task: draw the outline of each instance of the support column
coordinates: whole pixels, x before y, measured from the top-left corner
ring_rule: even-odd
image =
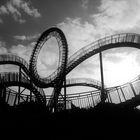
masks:
[[[6,91],[6,87],[4,87],[3,90],[3,97],[2,97],[5,102],[6,102],[6,93],[7,95]]]
[[[87,94],[88,103],[88,107],[90,107],[90,103],[89,96]]]
[[[105,96],[104,85],[104,81],[103,68],[102,56],[102,52],[100,52],[99,55],[100,62],[100,66],[101,78],[101,102],[105,102],[106,97]]]
[[[9,103],[10,91],[10,89],[7,96],[7,101],[5,102]]]
[[[81,102],[80,99],[80,93],[78,98],[77,96],[78,99],[78,103],[80,108],[82,108]]]
[[[54,88],[53,95],[54,95],[54,99],[52,95],[52,98],[53,102],[54,112],[57,112],[58,110],[58,101],[59,103],[58,99],[59,101],[59,97],[61,90],[59,89],[59,85],[61,84],[56,84]]]
[[[112,103],[112,99],[111,98],[110,93],[108,93],[108,98],[111,103]]]
[[[92,92],[91,91],[91,95],[93,106],[94,108],[95,105],[94,100]]]
[[[30,103],[32,100],[32,91],[30,89]],[[33,86],[32,80],[30,78],[30,85]],[[36,98],[36,97],[35,96],[35,98]]]
[[[122,93],[124,99],[126,102],[126,98],[123,90],[121,86],[120,89]]]
[[[135,98],[137,95],[132,83],[130,83],[130,86],[134,95]]]
[[[119,92],[117,87],[116,86],[116,91],[117,91],[120,103],[122,102],[121,99]]]
[[[65,75],[64,82],[64,110],[68,109],[66,107],[67,102],[66,104],[66,77]]]
[[[18,105],[20,101],[20,96],[21,88],[19,85],[18,90]],[[21,82],[21,67],[19,67],[19,82]]]

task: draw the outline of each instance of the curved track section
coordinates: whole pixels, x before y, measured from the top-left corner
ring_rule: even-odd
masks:
[[[88,78],[70,78],[72,79],[67,79],[66,82],[66,87],[79,86],[86,86],[95,88],[99,90],[101,90],[101,82],[94,79]]]
[[[34,95],[29,95],[28,93],[28,95],[23,93],[26,89],[26,88],[21,87],[23,88],[22,93],[19,93],[13,89],[10,88],[12,87],[6,87],[8,88],[4,89],[4,91],[6,94],[4,97],[2,93],[2,96],[5,100],[5,102],[11,106],[13,106],[17,105],[22,102],[28,102],[32,100],[35,101],[37,100],[37,97],[33,94]],[[3,94],[3,91],[1,91],[2,92]]]
[[[68,64],[67,62],[68,52],[68,48],[66,39],[64,33],[59,29],[55,27],[47,30],[41,35],[36,44],[33,50],[30,60],[30,65],[23,59],[17,56],[11,54],[1,55],[0,56],[0,65],[5,64],[14,64],[19,66],[23,69],[26,74],[24,76],[19,74],[20,73],[1,73],[0,76],[1,82],[0,80],[0,85],[7,86],[19,85],[20,86],[26,87],[31,90],[33,89],[33,91],[36,96],[40,102],[44,102],[45,100],[43,94],[42,96],[40,92],[38,92],[38,87],[43,88],[54,87],[54,92],[53,99],[55,99],[55,95],[59,96],[59,93],[63,84],[64,77],[72,70],[81,63],[90,57],[98,53],[108,49],[120,47],[132,47],[140,49],[140,36],[139,34],[127,33],[120,34],[107,37],[106,37],[88,45],[82,48],[71,56],[68,60]],[[54,73],[53,73],[49,76],[45,78],[41,78],[37,72],[37,60],[39,53],[45,42],[51,38],[51,37],[55,37],[57,41],[59,49],[60,56],[59,57],[59,63],[58,67]],[[100,89],[100,83],[93,83],[96,81],[79,81],[82,79],[78,79],[80,80],[67,81],[67,87],[69,81],[69,86],[78,85],[93,85],[98,89]],[[131,89],[132,89],[134,94],[135,94],[132,86],[131,84]]]
[[[131,81],[122,85],[114,87],[106,88],[107,94],[106,102],[108,102],[118,104],[122,104],[123,106],[132,107],[132,108],[137,106],[140,105],[140,86],[140,76],[138,76]],[[100,94],[101,94],[100,90],[93,90],[95,91],[91,91],[69,94],[71,95],[67,95],[67,99],[69,99],[72,103],[78,107],[82,108],[83,107],[93,107],[98,103],[99,103],[101,99],[100,98]]]
[[[1,54],[0,57],[0,65],[9,64],[13,64],[21,67],[25,72],[29,77],[29,66],[27,62],[22,58],[16,55],[12,54]]]
[[[29,86],[31,90],[31,88],[33,84],[33,82],[31,86],[29,71],[29,66],[27,62],[22,58],[16,55],[12,54],[1,54],[0,57],[0,65],[11,64],[19,66],[25,73],[26,74],[28,75],[24,76],[22,72],[21,76],[21,80],[20,77],[20,73],[12,72],[14,73],[6,72],[8,73],[4,72],[6,73],[0,73],[0,77],[1,79],[0,83],[2,86],[2,83],[4,79],[4,83],[5,87],[7,85],[15,86],[13,85],[20,86],[20,84],[29,89]],[[39,88],[34,85],[33,89],[37,89],[38,95],[40,91],[40,95],[41,93],[40,97],[42,96],[43,101],[44,99],[44,104],[46,103],[45,98],[45,94],[43,90],[44,89]]]
[[[61,79],[63,79],[63,77],[65,70],[67,62],[67,56],[68,48],[66,39],[64,33],[59,29],[55,27],[47,30],[41,35],[36,44],[33,50],[30,60],[30,72],[32,80],[34,81],[37,86],[45,88],[52,86]],[[37,59],[40,51],[46,41],[52,37],[55,37],[58,43],[59,51],[60,55],[59,56],[59,62],[58,69],[53,73],[49,76],[45,78],[41,78],[37,72]]]
[[[104,38],[90,44],[82,48],[75,53],[70,57],[69,57],[67,66],[66,70],[66,74],[67,74],[77,66],[84,61],[90,57],[98,53],[108,49],[120,47],[132,47],[140,49],[140,36],[139,34],[127,33],[122,33],[124,34],[119,34],[107,37]]]
[[[16,72],[2,72],[4,73],[0,73],[0,83],[1,87],[5,86],[3,87],[18,86],[24,87],[26,88],[33,92],[37,99],[39,103],[44,104],[46,104],[45,93],[44,96],[42,95],[40,89],[35,86],[36,85],[31,84],[30,80],[24,75],[20,74]]]

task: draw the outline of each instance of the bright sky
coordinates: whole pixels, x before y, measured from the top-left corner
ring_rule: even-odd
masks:
[[[73,54],[73,53],[89,43],[96,41],[96,40],[106,36],[118,33],[127,32],[140,33],[140,25],[139,27],[140,19],[140,0],[0,0],[0,52],[1,54],[9,52],[17,54],[22,57],[28,61],[31,54],[32,49],[37,39],[42,32],[49,28],[53,26],[58,26],[65,34],[68,42],[69,52],[69,56]],[[122,84],[129,81],[135,77],[140,74],[140,63],[138,59],[140,56],[140,52],[138,49],[130,48],[118,48],[105,51],[103,53],[104,79],[107,86],[114,86]],[[39,74],[42,76],[49,74],[57,67],[56,62],[58,59],[58,52],[56,43],[53,43],[53,47],[51,49],[44,46],[39,56],[38,69]],[[99,59],[99,55],[95,55],[87,60],[81,64],[75,69],[67,76],[68,78],[75,77],[79,77],[92,78],[100,81]],[[10,69],[6,66],[1,66],[0,71],[7,71]],[[10,65],[11,70],[15,69]],[[53,39],[49,41],[52,42]]]

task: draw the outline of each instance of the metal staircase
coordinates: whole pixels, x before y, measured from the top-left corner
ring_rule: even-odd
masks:
[[[38,100],[40,102],[44,104],[46,104],[45,94],[44,91],[37,87],[33,84],[31,83],[29,78],[22,73],[14,72],[2,72],[4,73],[0,73],[0,85],[5,87],[14,86],[21,86],[25,87],[33,92]]]
[[[71,71],[77,66],[84,61],[90,57],[102,51],[113,48],[120,47],[132,47],[139,48],[140,50],[140,36],[139,34],[127,33],[121,33],[123,34],[119,34],[111,36],[106,37],[102,39],[96,41],[82,48],[76,52],[71,56],[68,59],[68,63],[66,69],[66,74],[67,74]]]

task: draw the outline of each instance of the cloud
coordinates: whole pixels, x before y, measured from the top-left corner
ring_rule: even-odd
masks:
[[[2,41],[0,41],[0,54],[4,54],[8,52],[7,48],[6,47],[6,43]]]
[[[96,25],[98,29],[99,27],[102,31],[106,31],[105,33],[109,32],[108,31],[112,33],[114,32],[123,31],[129,30],[135,28],[139,25],[140,19],[140,15],[139,17],[140,12],[140,8],[139,10],[140,5],[140,1],[138,0],[132,1],[134,0],[102,0],[101,3],[101,4],[98,8],[99,12],[96,14],[91,15],[91,18],[93,18],[93,21]]]
[[[139,16],[140,12],[139,7],[140,2],[138,0],[132,1],[134,0],[101,0],[101,4],[98,8],[98,13],[89,15],[89,21],[83,22],[82,18],[78,17],[74,18],[66,18],[66,20],[58,24],[58,25],[63,31],[66,36],[68,42],[69,48],[69,57],[78,50],[88,44],[95,41],[100,38],[117,33],[124,32],[132,32],[136,29],[137,33],[140,29],[138,25],[140,21],[140,17]],[[104,52],[103,55],[104,68],[105,80],[105,84],[110,86],[121,83],[120,78],[124,82],[129,82],[122,79],[128,80],[139,74],[140,68],[138,61],[139,56],[136,50],[124,49],[113,49]],[[92,78],[100,80],[99,57],[100,56],[96,55],[81,64],[67,76],[69,77],[83,77]],[[57,55],[48,49],[41,54],[42,57],[38,59],[38,70],[43,77],[47,73],[51,73],[52,69],[47,66],[56,61]],[[26,46],[20,44],[11,46],[10,52],[17,54],[27,60],[29,60],[33,46],[31,43]],[[13,37],[18,40],[30,40],[36,36],[30,36],[23,35],[21,36],[17,35]],[[16,7],[17,10],[19,10],[20,2],[19,0],[14,1],[13,7]],[[15,11],[16,15],[20,16],[16,10]],[[48,53],[45,52],[48,51]]]
[[[9,68],[10,70],[11,71],[16,71],[17,69],[17,67],[9,64],[7,65],[0,65],[0,72],[9,72]],[[8,53],[8,49],[6,47],[6,43],[4,41],[0,41],[0,55],[3,54],[7,54]]]
[[[55,44],[50,38],[50,41],[48,40],[43,46],[41,50],[38,55],[37,62],[37,70],[40,76],[45,77],[46,77],[56,70],[58,66],[59,54],[58,56],[59,51],[57,50],[56,52],[56,49],[58,49],[58,47],[55,40]],[[22,44],[14,45],[9,49],[9,52],[13,54],[15,54],[23,58],[29,63],[30,57],[32,53],[33,48],[35,44],[35,42],[33,42],[26,45],[26,46]]]
[[[37,61],[37,69],[40,76],[45,77],[46,77],[54,72],[58,67],[58,56],[54,53],[47,51],[49,52],[42,52],[41,55],[40,53],[38,58]]]
[[[135,48],[125,47],[123,48],[116,48],[108,50],[103,52],[103,57],[105,61],[110,61],[114,63],[119,63],[120,62],[128,56],[132,55],[133,53],[134,56],[138,56],[136,55],[140,54],[140,50]]]
[[[140,2],[137,0],[136,1],[130,0],[101,0],[101,4],[98,8],[98,12],[96,14],[94,13],[88,16],[89,20],[90,21],[85,21],[84,23],[82,17],[70,18],[66,18],[66,20],[58,25],[64,32],[67,38],[69,45],[70,50],[70,54],[72,54],[77,50],[86,45],[94,41],[103,37],[117,33],[126,32],[133,32],[134,30],[138,32],[140,31],[140,27],[138,26],[140,22],[140,11],[139,6],[140,8]]]
[[[96,35],[96,31],[95,27],[91,24],[87,22],[83,23],[81,23],[81,19],[79,18],[72,19],[70,18],[65,18],[67,19],[63,22],[59,24],[58,23],[58,27],[60,27],[64,32],[64,33],[66,36],[68,42],[69,48],[69,53],[72,54],[84,46],[90,43],[90,42],[95,40]]]
[[[126,0],[116,0],[118,1],[110,0],[106,1],[102,0],[100,6],[98,7],[99,11],[98,13],[90,15],[89,18],[91,18],[92,23],[87,21],[82,23],[82,19],[78,18],[67,18],[64,22],[57,24],[63,31],[66,36],[68,42],[69,48],[69,57],[78,50],[84,46],[100,38],[105,36],[114,34],[118,32],[132,31],[138,28],[139,19],[138,15],[140,10],[136,10],[138,1],[136,1],[136,4],[132,4],[132,8]],[[140,67],[136,57],[136,50],[128,49],[114,49],[105,51],[103,56],[105,80],[105,84],[112,86],[122,83],[127,82],[133,78],[139,74]],[[69,77],[84,77],[91,78],[91,77],[95,79],[100,80],[100,68],[99,57],[100,56],[96,55],[81,64],[67,76]],[[44,51],[43,51],[38,60],[38,71],[43,78],[46,75],[51,74],[54,69],[53,65],[49,66],[50,64],[54,64],[56,60],[57,56],[54,52],[53,54],[49,49]],[[11,52],[16,53],[24,58],[29,60],[29,57],[31,53],[32,47],[20,45],[12,46]],[[20,40],[29,40],[33,37],[25,36],[26,35],[20,36],[16,35],[14,38]],[[133,22],[129,16],[134,17]],[[52,42],[50,42],[50,46],[52,46]],[[130,15],[130,10],[132,12]]]
[[[81,6],[82,8],[87,9],[88,7],[89,0],[81,0],[81,4],[82,2]]]
[[[9,72],[10,69],[10,72],[16,72],[20,69],[17,68],[19,67],[11,64],[6,64],[8,65],[0,65],[0,72]]]
[[[8,10],[3,4],[0,8],[0,14],[9,14]]]
[[[22,14],[23,12],[30,16],[34,17],[35,18],[39,18],[41,15],[36,8],[33,7],[31,2],[27,2],[24,0],[9,0],[6,4],[1,6],[0,9],[0,13],[1,17],[3,15],[13,15],[11,16],[15,19],[14,20],[20,23],[25,23],[26,21],[26,20],[22,18]],[[2,23],[2,18],[1,21]]]
[[[17,40],[26,41],[30,41],[39,37],[40,34],[36,34],[34,35],[28,35],[30,36],[22,35],[16,35],[13,37]]]
[[[0,55],[3,54],[11,53],[19,56],[26,60],[28,63],[29,61],[33,47],[35,44],[35,42],[30,43],[26,46],[22,45],[23,44],[14,45],[10,48],[7,48],[6,43],[4,41],[0,41]],[[18,71],[16,70],[18,70],[18,66],[7,64],[9,65],[0,65],[0,72]]]
[[[45,42],[39,54],[37,62],[38,62],[37,64],[38,72],[42,77],[46,77],[51,74],[58,68],[59,60],[59,53],[58,44],[55,38],[50,38],[52,39],[47,40],[47,42]]]
[[[25,21],[25,20],[21,18],[21,14],[18,9],[11,4],[12,3],[7,3],[7,9],[10,15],[11,14],[13,16],[14,20],[20,23],[24,23]]]
[[[40,17],[41,15],[38,11],[38,10],[33,7],[31,3],[32,2],[26,2],[23,0],[13,0],[11,1],[14,6],[20,9],[21,9],[27,14],[36,18]]]
[[[33,41],[31,44],[30,42],[27,46],[21,45],[23,44],[13,45],[9,50],[10,53],[15,54],[23,58],[28,62],[29,62],[29,61],[33,47],[35,43]]]
[[[0,17],[0,22],[2,25],[3,21]]]
[[[125,32],[139,32],[140,30],[139,26],[138,26],[140,22],[140,11],[139,6],[140,8],[140,4],[139,0],[101,0],[101,3],[98,9],[97,13],[92,13],[94,14],[89,15],[89,21],[85,21],[84,23],[82,17],[70,18],[66,18],[66,20],[58,25],[64,32],[66,36],[68,42],[69,48],[69,57],[73,54],[78,50],[84,46],[88,45],[88,44],[97,40],[103,37],[118,33]],[[139,74],[140,72],[140,66],[136,59],[135,58],[137,50],[135,49],[133,50],[128,48],[126,49],[121,48],[123,49],[112,49],[104,52],[104,66],[107,79],[106,82],[109,85],[113,85],[121,83],[119,79],[121,79],[122,83],[133,78]],[[94,57],[90,58],[80,65],[67,76],[69,77],[86,76],[90,78],[91,77],[96,78],[94,79],[100,80],[99,58],[97,55],[98,61],[93,59],[95,58]],[[117,69],[120,74],[116,75]],[[112,75],[110,78],[109,76],[111,73],[112,70]],[[122,79],[123,75],[124,73],[124,80]],[[117,68],[122,67],[122,70]],[[130,70],[132,74],[129,74]],[[130,69],[129,73],[128,69]],[[128,73],[128,77],[126,76]],[[117,77],[113,77],[113,75],[115,76]],[[133,59],[133,61],[130,60]]]
[[[111,86],[120,85],[128,82],[140,74],[140,65],[138,65],[137,58],[137,50],[133,51],[133,52],[129,54],[124,52],[123,55],[121,52],[120,54],[118,53],[114,54],[114,57],[119,56],[124,59],[122,59],[122,60],[115,63],[113,63],[115,62],[109,59],[105,59],[104,62],[104,69],[105,83],[109,86]]]
[[[17,35],[13,37],[17,40],[23,40],[21,41],[27,40],[27,36],[23,35],[19,36],[20,35]]]

